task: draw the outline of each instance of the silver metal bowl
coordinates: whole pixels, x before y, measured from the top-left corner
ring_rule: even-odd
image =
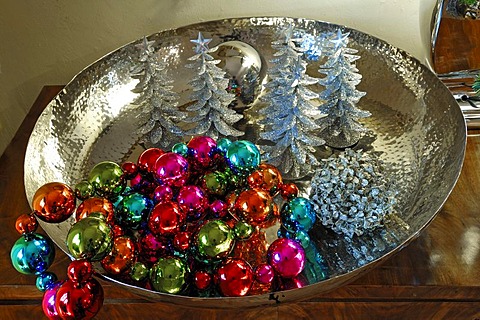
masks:
[[[405,246],[421,232],[439,211],[455,184],[460,172],[464,157],[466,138],[465,122],[457,102],[434,74],[407,53],[367,34],[338,25],[303,19],[261,17],[212,21],[157,33],[148,37],[168,62],[171,73],[175,75],[175,90],[181,94],[181,103],[187,103],[190,92],[187,81],[191,76],[191,69],[184,68],[188,57],[193,55],[191,39],[195,39],[199,31],[213,40],[211,46],[228,42],[220,52],[226,57],[228,53],[254,55],[256,81],[246,81],[252,96],[247,97],[239,110],[247,116],[249,129],[246,139],[257,142],[260,128],[256,123],[256,98],[262,91],[261,83],[272,57],[271,43],[277,30],[287,23],[292,23],[297,31],[315,35],[340,29],[350,33],[350,46],[358,50],[357,66],[363,77],[358,89],[368,94],[360,100],[360,107],[372,113],[363,123],[370,132],[355,147],[377,152],[387,165],[387,173],[398,185],[397,203],[393,217],[387,221],[385,227],[360,237],[345,238],[317,225],[311,233],[316,248],[323,257],[323,266],[329,275],[329,279],[311,283],[300,289],[236,298],[203,298],[163,294],[122,283],[106,275],[104,277],[148,298],[188,306],[218,308],[230,308],[304,299],[340,286],[358,277]],[[140,39],[116,50],[81,71],[49,104],[38,120],[28,143],[25,162],[25,182],[27,198],[31,200],[36,190],[46,182],[59,181],[72,185],[85,178],[94,164],[103,160],[122,161],[135,158],[143,149],[137,129],[139,110],[131,104],[136,94],[132,92],[137,80],[130,78],[131,60]],[[66,252],[65,237],[74,219],[58,224],[40,224],[61,249]],[[303,193],[308,193],[309,180],[298,181]],[[243,74],[248,70],[238,62],[232,68]],[[318,70],[318,62],[312,62],[308,70]]]

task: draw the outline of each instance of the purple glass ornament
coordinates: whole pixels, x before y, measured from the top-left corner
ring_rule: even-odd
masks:
[[[208,200],[204,192],[200,187],[189,185],[181,188],[179,192],[177,197],[177,201],[181,209],[186,213],[189,220],[196,220],[200,218],[205,214],[205,210],[208,206]]]
[[[267,254],[267,261],[280,276],[286,278],[293,278],[303,271],[305,264],[305,251],[299,242],[291,239],[279,238],[272,243],[268,249]]]
[[[61,318],[58,314],[55,304],[55,300],[57,289],[62,285],[64,281],[57,281],[55,284],[46,290],[43,296],[42,304],[42,308],[44,313],[47,318],[54,320],[61,320]]]
[[[164,154],[159,157],[155,164],[155,168],[156,178],[159,180],[160,184],[171,186],[181,187],[185,184],[189,176],[188,163],[186,159],[180,155],[172,152],[169,152]]]
[[[261,264],[256,268],[255,273],[255,278],[259,283],[264,284],[269,284],[273,281],[274,277],[274,271],[272,266],[268,264]]]
[[[189,149],[189,153],[193,159],[194,166],[198,168],[198,169],[210,167],[213,163],[213,154],[216,149],[217,144],[216,144],[215,140],[207,136],[199,136],[191,139],[187,145]]]

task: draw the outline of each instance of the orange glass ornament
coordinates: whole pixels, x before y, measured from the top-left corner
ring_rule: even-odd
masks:
[[[70,187],[65,184],[58,182],[52,182],[44,185],[37,190],[33,198],[32,206],[36,216],[43,221],[51,223],[58,223],[66,220],[71,216],[75,209],[75,193]]]
[[[35,232],[38,227],[38,223],[34,215],[32,214],[22,214],[16,219],[15,226],[16,230],[21,234]]]
[[[260,226],[266,222],[274,218],[274,204],[273,199],[267,191],[260,189],[250,189],[242,192],[237,198],[235,202],[235,211],[238,216],[249,223],[254,226]]]
[[[127,236],[122,236],[114,238],[112,250],[101,262],[102,267],[110,274],[117,275],[127,273],[132,267],[135,262],[136,258],[135,241],[131,238]]]
[[[280,193],[282,197],[286,200],[290,200],[291,198],[296,197],[298,196],[299,190],[297,186],[293,183],[287,183],[280,185]]]
[[[279,188],[282,184],[282,177],[280,171],[274,166],[266,163],[262,163],[247,179],[248,184],[252,188],[259,188],[263,190],[267,191],[273,196],[279,193]]]
[[[106,219],[107,223],[112,224],[114,217],[114,213],[113,204],[109,200],[105,198],[96,197],[92,197],[83,201],[77,208],[75,213],[75,217],[76,221],[78,221],[88,216],[94,212],[100,212]]]

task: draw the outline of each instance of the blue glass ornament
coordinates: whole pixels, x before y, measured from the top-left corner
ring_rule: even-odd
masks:
[[[53,242],[48,238],[40,234],[34,233],[30,233],[21,237],[16,241],[11,250],[11,258],[12,264],[17,271],[23,274],[34,274],[38,275],[43,273],[50,267],[54,260],[55,254],[55,248]]]
[[[57,277],[54,273],[50,272],[44,272],[37,277],[36,282],[36,286],[39,291],[44,292],[54,286],[55,282],[57,281]]]
[[[281,217],[282,225],[289,231],[293,233],[297,232],[299,230],[303,230],[307,232],[312,228],[316,220],[316,215],[314,211],[313,205],[310,200],[302,197],[296,197],[291,200],[285,204],[282,208],[281,213]]]
[[[256,145],[249,141],[244,140],[240,140],[231,143],[231,144],[228,148],[225,156],[228,164],[233,171],[241,173],[247,173],[253,170],[259,166],[261,160],[260,156],[260,152],[256,146]]]
[[[123,198],[118,204],[116,208],[115,217],[116,221],[123,227],[130,228],[136,230],[141,226],[141,222],[145,220],[153,207],[153,201],[147,197],[139,193],[132,193],[123,197]]]
[[[217,150],[221,152],[224,156],[225,155],[229,147],[232,143],[232,141],[227,138],[222,138],[217,141]]]

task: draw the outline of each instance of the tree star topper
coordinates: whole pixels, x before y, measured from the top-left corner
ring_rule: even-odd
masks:
[[[339,29],[338,28],[336,38],[330,41],[334,44],[334,51],[336,51],[340,49],[341,48],[346,47],[348,40],[349,33],[345,33],[345,34]]]
[[[198,34],[198,38],[194,40],[190,40],[191,42],[196,44],[195,51],[195,53],[200,54],[208,51],[209,49],[208,44],[213,40],[211,39],[205,39],[200,31]]]

